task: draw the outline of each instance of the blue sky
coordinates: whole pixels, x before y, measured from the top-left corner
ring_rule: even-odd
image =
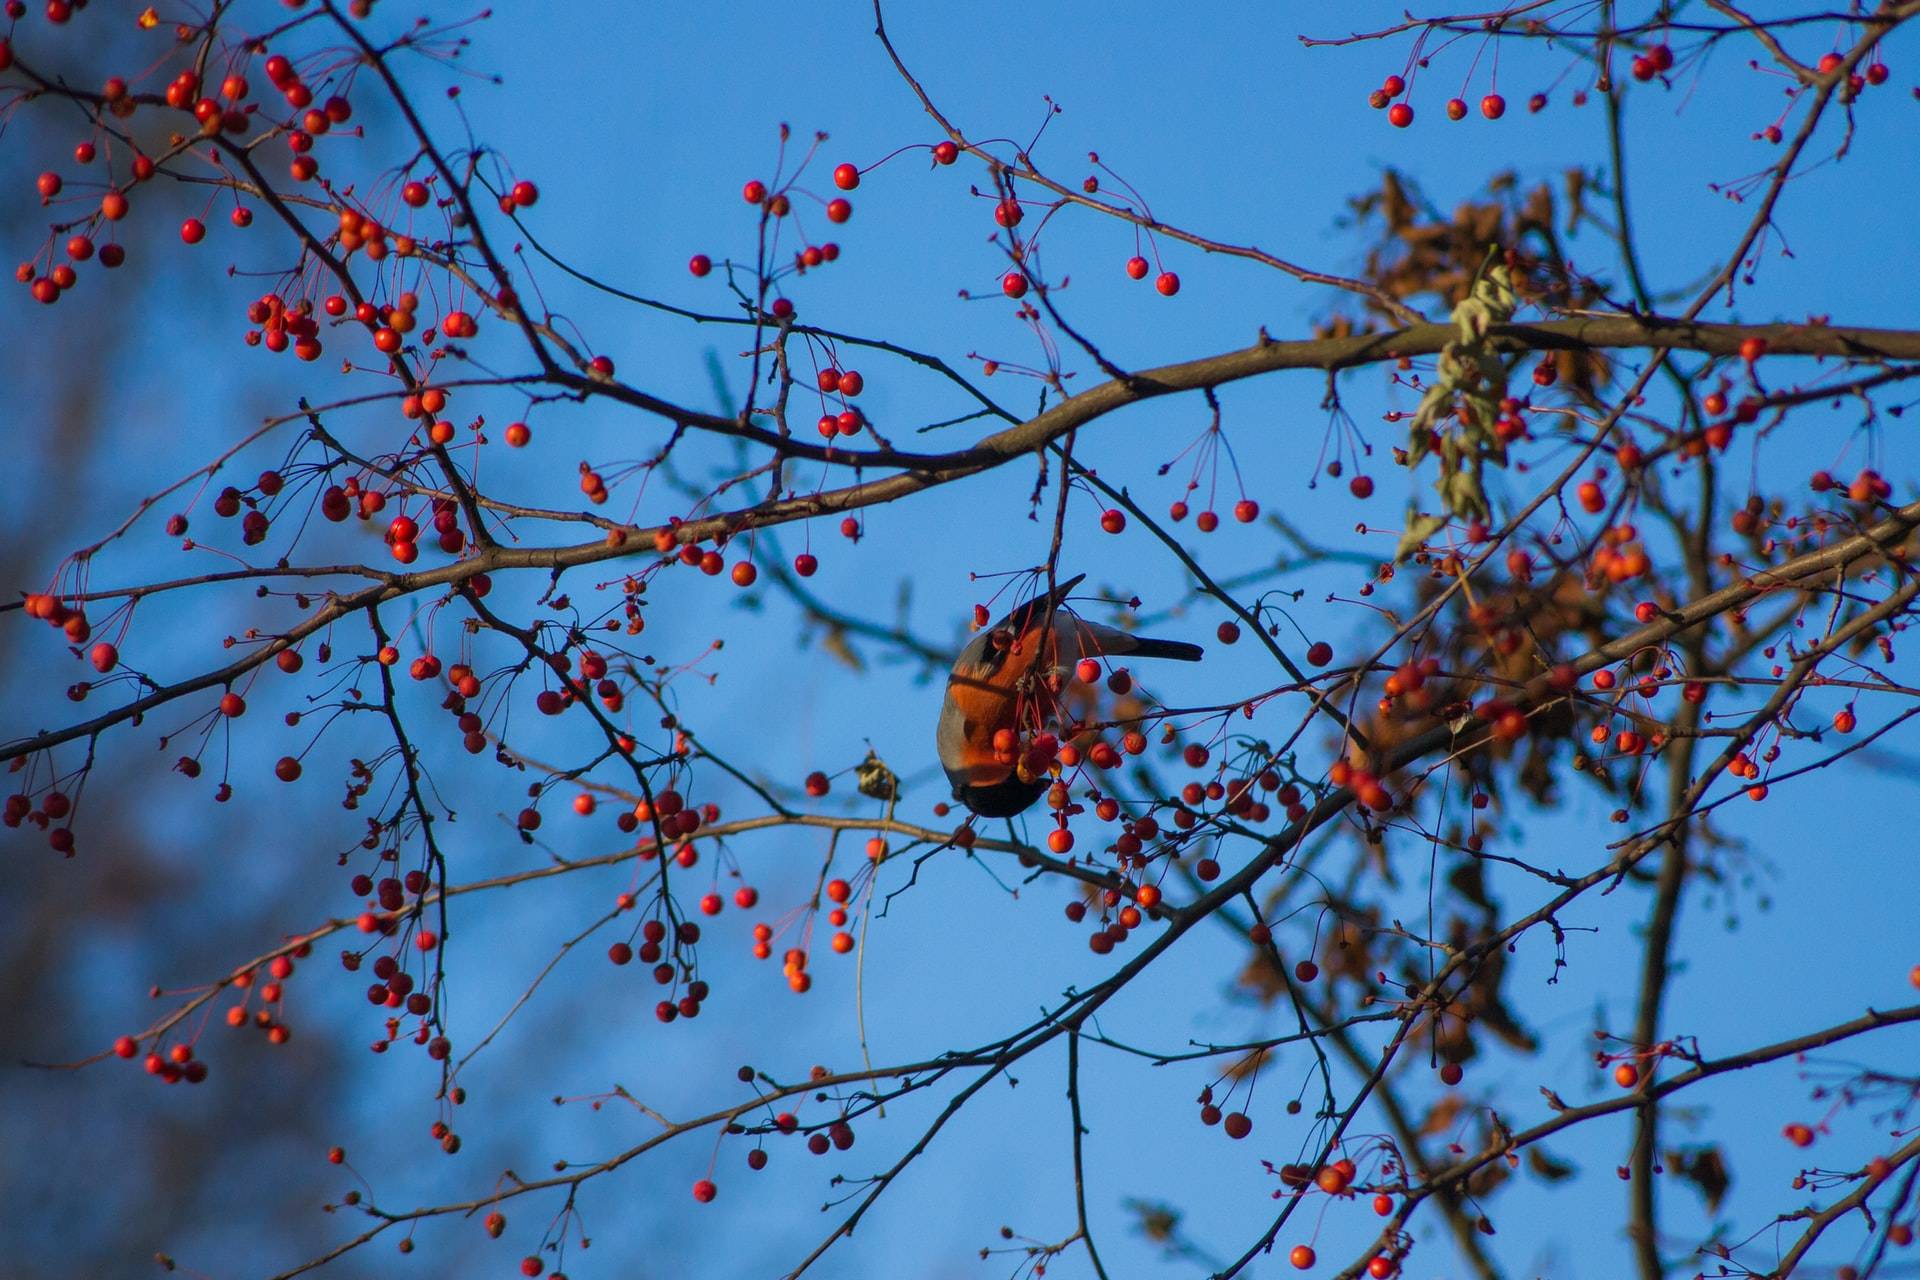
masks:
[[[1392,22],[1397,6],[1121,5],[906,7],[888,17],[894,41],[941,107],[974,136],[1028,137],[1057,100],[1037,161],[1070,182],[1095,150],[1170,222],[1339,273],[1361,265],[1344,203],[1398,168],[1446,210],[1505,168],[1531,183],[1605,156],[1600,109],[1567,105],[1576,70],[1537,116],[1518,103],[1561,77],[1565,53],[1509,47],[1501,57],[1505,120],[1441,118],[1472,53],[1449,50],[1422,74],[1413,129],[1391,130],[1365,94],[1405,60],[1403,41],[1307,51],[1295,35]],[[457,82],[471,130],[543,191],[526,224],[555,253],[617,286],[683,306],[725,311],[724,286],[686,273],[688,255],[750,257],[755,223],[738,187],[771,173],[777,124],[831,134],[808,185],[826,193],[830,168],[938,137],[886,60],[865,5],[835,2],[779,13],[762,6],[509,5],[475,27],[463,65],[505,77],[499,88],[423,61],[400,64],[438,128],[457,127],[437,85]],[[378,1030],[352,979],[320,971],[299,981],[304,1040],[337,1037],[354,1083],[334,1126],[387,1205],[480,1195],[499,1170],[602,1157],[645,1137],[651,1122],[627,1108],[548,1103],[621,1085],[666,1115],[688,1115],[736,1097],[732,1068],[749,1062],[783,1078],[859,1062],[853,961],[819,952],[806,999],[746,956],[748,917],[729,908],[710,931],[714,1000],[698,1022],[656,1025],[648,979],[600,958],[610,931],[563,959],[542,993],[466,1076],[476,1101],[458,1162],[428,1147],[430,1071],[413,1053],[363,1060],[352,1047]],[[1916,799],[1904,757],[1890,768],[1819,773],[1726,816],[1728,879],[1687,899],[1667,1024],[1713,1055],[1908,1000],[1916,891],[1891,819]],[[928,819],[937,685],[868,646],[864,673],[797,642],[798,615],[776,595],[752,613],[726,581],[685,574],[657,587],[644,651],[675,662],[727,641],[680,690],[682,714],[711,746],[793,785],[811,768],[843,769],[872,747],[912,781],[902,816]],[[989,1039],[1112,969],[1061,916],[1062,894],[1042,884],[1016,894],[950,853],[933,860],[867,931],[863,998],[874,1061],[915,1058]],[[1253,1138],[1234,1144],[1194,1119],[1204,1066],[1150,1067],[1088,1050],[1089,1212],[1114,1275],[1196,1274],[1198,1263],[1156,1261],[1122,1206],[1128,1197],[1180,1207],[1188,1236],[1217,1256],[1236,1257],[1275,1210],[1259,1160],[1296,1159],[1310,1130],[1279,1107],[1307,1074],[1307,1054],[1284,1052],[1261,1079]],[[764,1173],[748,1174],[738,1140],[720,1145],[714,1206],[687,1196],[714,1148],[696,1135],[590,1184],[581,1199],[594,1248],[567,1263],[573,1275],[780,1274],[831,1228],[829,1174],[864,1175],[892,1162],[934,1114],[922,1099],[863,1123],[853,1153],[815,1160],[787,1141]],[[864,177],[838,262],[791,287],[806,320],[944,354],[1031,362],[1033,343],[992,290],[1002,270],[978,168],[937,169],[913,151]],[[1052,1048],[982,1094],[824,1263],[820,1275],[1000,1276],[1016,1262],[976,1258],[1001,1225],[1051,1241],[1073,1228],[1062,1050]],[[1912,41],[1887,52],[1897,83],[1862,104],[1854,154],[1795,180],[1779,218],[1792,257],[1770,255],[1726,316],[1913,326],[1920,266],[1903,61]],[[1635,89],[1627,115],[1634,213],[1650,278],[1682,288],[1715,266],[1749,213],[1713,190],[1770,160],[1750,134],[1773,117],[1781,86],[1732,41],[1674,89]],[[919,635],[951,642],[986,591],[968,576],[1037,564],[1048,530],[1026,518],[1031,471],[1018,465],[867,516],[857,548],[828,523],[811,531],[822,595],[848,610],[905,618]],[[1131,229],[1070,214],[1047,231],[1047,269],[1072,278],[1058,302],[1123,367],[1158,364],[1308,332],[1334,299],[1272,272],[1162,245],[1184,288],[1170,300],[1124,278]],[[1587,1031],[1630,1024],[1643,893],[1632,888],[1576,906],[1557,983],[1550,938],[1523,939],[1507,990],[1548,1048],[1475,1062],[1466,1087],[1518,1127],[1542,1117],[1539,1084],[1574,1100],[1604,1093]],[[1271,377],[1223,391],[1229,436],[1250,494],[1333,546],[1386,556],[1392,536],[1354,534],[1356,521],[1390,524],[1425,481],[1393,468],[1381,411],[1412,406],[1365,371],[1342,379],[1342,397],[1376,451],[1372,505],[1308,483],[1326,425],[1317,375]],[[1552,1145],[1582,1176],[1551,1193],[1523,1174],[1493,1201],[1496,1255],[1514,1275],[1609,1276],[1625,1268],[1622,1120],[1597,1122]],[[340,379],[232,345],[244,286],[175,320],[218,343],[204,401],[178,377],[112,382],[120,448],[184,432],[196,462],[268,407],[340,393]],[[542,966],[629,882],[621,867],[463,901],[451,1008],[464,1043],[483,1033]],[[1737,1180],[1723,1213],[1744,1236],[1796,1201],[1781,1123],[1814,1114],[1795,1068],[1773,1068],[1687,1095],[1668,1140],[1722,1140]],[[692,406],[717,406],[710,356],[740,396],[739,332],[689,327],[539,271],[546,298],[634,383]],[[1244,957],[1223,931],[1197,930],[1101,1016],[1103,1030],[1133,1044],[1249,1039],[1289,1019],[1223,998]],[[662,425],[596,402],[533,416],[537,439],[504,482],[526,502],[578,503],[575,463],[644,458],[660,445]],[[531,857],[502,822],[522,801],[463,755],[424,691],[411,706],[460,815],[450,846],[456,881],[521,869]],[[349,839],[325,782],[306,798],[313,826],[232,868],[237,886],[314,888],[314,910],[235,939],[236,959],[317,916],[352,906],[326,852]],[[1168,398],[1101,422],[1093,449],[1103,476],[1162,509],[1184,471],[1155,475],[1207,422],[1198,399]],[[1091,503],[1074,502],[1065,564],[1162,607],[1179,599],[1182,575],[1142,531],[1105,538]],[[914,427],[965,411],[955,390],[909,367],[862,356],[864,410],[906,447],[957,446],[978,423],[915,439]],[[1599,861],[1609,800],[1571,785],[1560,811],[1506,814],[1522,855],[1569,869]],[[1201,606],[1161,628],[1215,649],[1199,668],[1152,673],[1155,693],[1176,704],[1268,682],[1258,654],[1211,644],[1218,615]],[[768,905],[808,894],[826,849],[817,832],[750,835],[733,852]],[[519,1201],[499,1245],[468,1224],[426,1229],[427,1261],[506,1274],[558,1203]],[[235,598],[224,615],[158,599],[140,618],[155,669],[181,671],[254,606]],[[1809,413],[1770,443],[1762,483],[1861,456],[1854,415]],[[213,1275],[250,1274],[297,1260],[209,1218],[167,1246]],[[1299,626],[1344,647],[1368,619],[1324,597],[1359,585],[1351,567],[1300,574]],[[1193,547],[1216,578],[1259,566],[1279,550],[1271,535],[1229,528]],[[552,803],[544,836],[570,857],[618,848],[609,815],[577,820]],[[1376,1227],[1361,1205],[1318,1223],[1321,1270],[1348,1262]],[[1866,1108],[1842,1115],[1819,1155],[1845,1167],[1880,1149]],[[158,533],[97,568],[95,581],[173,570],[175,552]],[[1408,1276],[1460,1275],[1437,1219],[1421,1217]],[[159,778],[153,812],[184,831],[204,818],[205,790]],[[97,994],[103,1035],[142,1015],[143,972]],[[293,738],[262,713],[235,736],[247,768],[279,755]],[[1664,1200],[1675,1253],[1706,1234],[1699,1201],[1677,1186]],[[528,754],[563,759],[579,726],[536,725],[521,707]],[[1920,1036],[1890,1032],[1860,1056],[1889,1067],[1920,1058]],[[309,777],[332,778],[357,743],[336,731],[309,760]],[[173,328],[142,337],[126,367],[169,360],[181,337]],[[710,777],[696,793],[738,816],[754,809],[744,788]],[[1589,229],[1570,244],[1580,264],[1613,276],[1610,247]],[[268,251],[220,227],[207,248],[258,267]],[[392,425],[373,414],[340,417],[339,430],[374,448]],[[267,680],[254,701],[277,714],[305,691]],[[151,728],[109,758],[152,770]],[[1523,879],[1494,877],[1512,914],[1539,896]],[[1425,849],[1396,849],[1417,910]],[[384,1242],[339,1274],[394,1274]],[[988,389],[1028,409],[1036,388],[1001,374]],[[57,686],[26,698],[39,724],[64,711]],[[663,485],[638,505],[643,522],[680,511]],[[1884,448],[1896,495],[1912,494],[1912,466]],[[1317,1201],[1290,1223],[1282,1249],[1314,1231]],[[110,480],[130,501],[152,485],[145,471]],[[695,478],[728,456],[710,447],[685,457]],[[279,805],[278,795],[243,781],[241,803]],[[54,866],[27,879],[27,892],[58,892]],[[125,1107],[150,1106],[144,1080],[127,1080]],[[517,368],[501,325],[487,353]],[[584,572],[565,584],[583,598],[605,576]],[[516,415],[506,397],[480,408],[495,423]],[[1071,1252],[1049,1274],[1089,1274]]]

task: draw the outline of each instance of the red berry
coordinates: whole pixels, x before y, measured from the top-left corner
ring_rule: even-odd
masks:
[[[1126,518],[1124,513],[1117,509],[1108,509],[1100,516],[1100,523],[1103,530],[1110,534],[1118,534],[1123,531],[1126,526]]]
[[[514,183],[509,193],[512,203],[518,207],[525,208],[533,206],[539,198],[539,191],[533,182],[522,180]]]
[[[1126,272],[1131,279],[1138,280],[1143,279],[1149,271],[1149,265],[1145,257],[1135,256],[1127,260],[1125,267]]]
[[[852,190],[858,188],[860,181],[860,172],[857,167],[850,163],[842,163],[835,168],[832,175],[835,185],[842,190]]]
[[[705,254],[695,254],[689,259],[688,268],[690,273],[696,277],[704,277],[709,274],[712,269],[712,262],[709,256]]]
[[[1504,98],[1496,93],[1490,93],[1481,98],[1480,109],[1484,117],[1490,120],[1498,119],[1504,114],[1506,106]]]
[[[843,198],[836,198],[827,205],[826,212],[828,219],[835,223],[844,223],[850,218],[852,211],[851,202]]]
[[[811,577],[817,571],[818,565],[817,559],[809,553],[801,553],[794,558],[794,568],[799,577]]]
[[[1176,295],[1180,288],[1180,281],[1178,275],[1170,271],[1161,273],[1155,280],[1155,287],[1160,294],[1170,297]]]
[[[1449,120],[1456,121],[1463,119],[1468,114],[1468,104],[1461,98],[1452,98],[1446,103],[1445,112]]]
[[[694,1198],[701,1203],[710,1203],[717,1196],[717,1188],[711,1180],[701,1179],[694,1184],[693,1189]]]
[[[1412,123],[1414,116],[1413,108],[1408,104],[1403,102],[1393,104],[1388,113],[1389,122],[1396,128],[1406,128]]]
[[[1010,298],[1017,299],[1023,297],[1028,290],[1028,281],[1022,272],[1016,270],[1007,272],[1003,277],[1001,283],[1002,292]]]
[[[183,241],[188,244],[197,244],[205,238],[206,228],[203,222],[197,218],[188,218],[182,224],[180,234]]]

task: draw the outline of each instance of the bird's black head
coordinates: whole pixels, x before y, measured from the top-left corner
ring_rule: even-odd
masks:
[[[1023,782],[1011,771],[1002,781],[986,786],[956,785],[953,793],[955,799],[979,816],[989,818],[1011,817],[1025,811],[1048,789],[1051,779]]]

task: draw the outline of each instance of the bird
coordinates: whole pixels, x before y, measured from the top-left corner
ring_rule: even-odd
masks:
[[[955,800],[981,817],[1011,817],[1024,811],[1046,791],[1052,780],[1046,773],[1029,771],[1018,756],[1022,730],[1037,730],[1052,719],[1060,681],[1045,678],[1057,674],[1069,679],[1081,659],[1126,656],[1198,661],[1205,651],[1191,643],[1144,637],[1081,619],[1060,607],[1084,577],[1082,573],[1018,607],[974,637],[960,652],[949,675],[936,730],[937,751]]]

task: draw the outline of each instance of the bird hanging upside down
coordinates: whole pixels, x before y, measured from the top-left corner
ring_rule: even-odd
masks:
[[[1189,643],[1142,637],[1080,619],[1060,607],[1068,595],[1085,577],[1080,575],[1058,585],[1054,591],[1023,604],[973,638],[960,653],[951,672],[937,728],[937,750],[958,802],[982,817],[1009,817],[1025,810],[1044,793],[1053,780],[1022,757],[1023,745],[1056,718],[1058,696],[1081,660],[1133,656],[1198,661],[1204,650]]]

